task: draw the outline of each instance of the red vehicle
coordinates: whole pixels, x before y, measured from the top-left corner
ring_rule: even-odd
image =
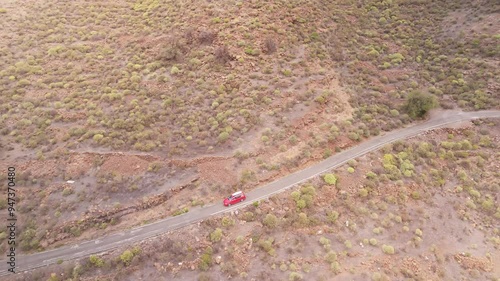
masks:
[[[245,200],[246,199],[246,195],[241,191],[239,191],[232,194],[232,195],[227,198],[225,198],[223,202],[224,206],[229,206],[240,202]]]

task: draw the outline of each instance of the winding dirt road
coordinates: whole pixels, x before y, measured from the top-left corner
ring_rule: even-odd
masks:
[[[376,150],[385,145],[395,141],[408,138],[429,130],[445,126],[454,123],[483,118],[500,118],[500,110],[496,111],[463,112],[451,111],[445,111],[425,122],[378,136],[324,160],[314,165],[286,176],[247,193],[247,200],[237,205],[228,208],[223,206],[221,202],[191,211],[183,215],[168,218],[143,226],[97,239],[34,254],[16,257],[16,272],[33,269],[55,263],[59,260],[70,260],[85,257],[92,254],[101,253],[121,246],[130,244],[160,235],[203,220],[220,213],[233,211],[257,201],[262,200],[339,166],[350,160]],[[0,263],[0,276],[11,274],[8,270],[7,260],[3,259]]]

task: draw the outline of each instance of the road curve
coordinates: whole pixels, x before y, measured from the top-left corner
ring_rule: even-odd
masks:
[[[55,249],[16,258],[16,272],[21,272],[55,263],[59,260],[70,260],[84,257],[94,254],[103,252],[172,231],[207,218],[214,215],[235,210],[278,193],[341,165],[350,160],[376,150],[389,143],[417,135],[425,131],[445,126],[454,123],[483,118],[500,118],[500,110],[490,111],[466,112],[445,112],[438,117],[416,125],[394,131],[375,137],[356,146],[327,158],[323,161],[262,186],[247,193],[247,200],[234,206],[229,207],[223,207],[221,202],[191,211],[183,215],[168,218],[149,224],[94,240],[83,242],[70,246],[65,246]],[[7,260],[3,259],[0,263],[0,276],[9,275]]]

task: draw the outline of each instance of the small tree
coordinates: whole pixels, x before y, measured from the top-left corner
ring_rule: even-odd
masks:
[[[418,91],[412,91],[408,96],[406,102],[403,109],[407,112],[410,117],[415,119],[417,118],[421,118],[425,116],[429,110],[437,106],[437,101],[435,96],[430,94],[425,94]]]

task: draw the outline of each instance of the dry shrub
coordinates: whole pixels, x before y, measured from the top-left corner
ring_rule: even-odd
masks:
[[[170,39],[167,44],[163,47],[159,54],[160,59],[169,61],[178,59],[181,55],[181,47],[179,41],[174,39]]]
[[[230,54],[228,49],[226,45],[222,45],[224,46],[220,46],[215,49],[215,57],[218,62],[222,63],[226,63],[230,61],[235,59],[235,57]]]
[[[202,44],[211,45],[214,41],[216,37],[216,33],[211,31],[201,31],[198,37],[198,40],[200,44]]]
[[[196,37],[195,32],[193,28],[190,28],[186,30],[185,35],[186,43],[191,44],[195,41]]]
[[[331,49],[330,47],[329,54],[330,56],[333,60],[338,62],[346,60],[345,59],[345,55],[340,44],[332,44]]]
[[[265,53],[270,54],[276,51],[277,49],[277,45],[274,39],[270,37],[267,37],[264,42],[264,46],[263,51]]]

